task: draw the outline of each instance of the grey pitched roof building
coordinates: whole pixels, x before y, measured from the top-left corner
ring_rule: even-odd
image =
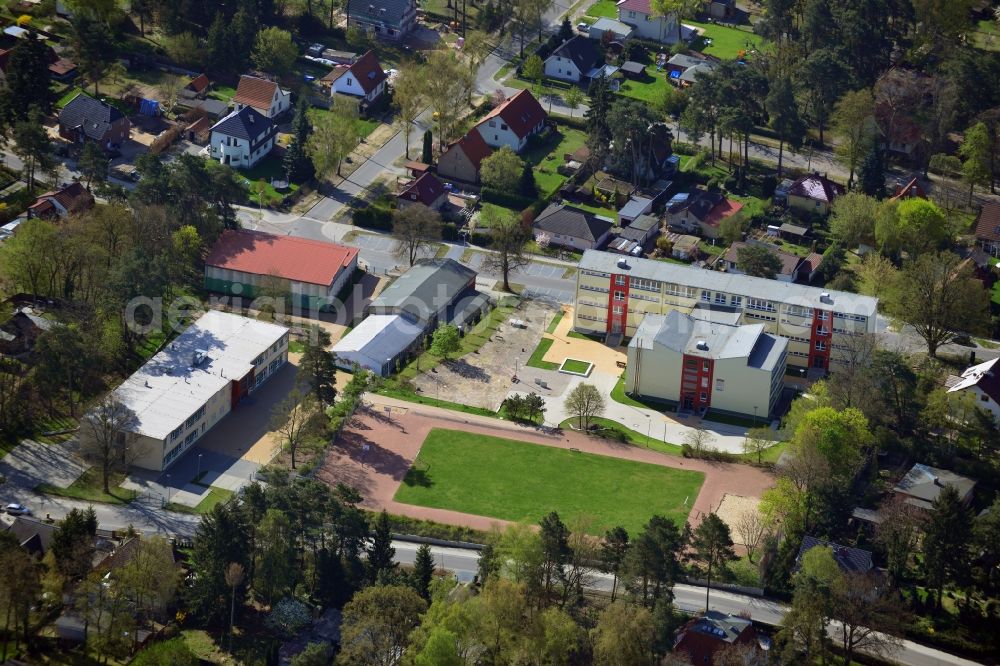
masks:
[[[960,499],[965,503],[969,502],[976,484],[975,480],[965,477],[954,472],[917,463],[907,473],[893,489],[896,494],[904,496],[906,502],[922,509],[929,510],[933,508],[933,503],[947,485],[952,485],[957,491]]]
[[[834,559],[841,570],[847,573],[865,574],[872,570],[873,566],[872,553],[866,550],[842,545],[809,536],[805,536],[796,559],[793,570],[797,571],[801,568],[803,558],[806,552],[816,547],[826,547],[831,548]]]
[[[581,73],[586,74],[601,62],[601,55],[595,42],[581,35],[577,35],[565,42],[551,53],[550,57],[557,56],[571,60]]]
[[[350,20],[368,24],[379,24],[400,32],[406,32],[410,21],[415,13],[415,0],[348,0],[347,10]]]
[[[605,218],[594,215],[586,211],[561,204],[551,204],[542,211],[534,221],[533,228],[538,231],[543,231],[558,236],[566,236],[596,243],[605,237],[613,226],[613,222]]]
[[[252,107],[247,106],[230,114],[211,127],[211,132],[246,140],[250,142],[250,151],[253,152],[261,144],[265,143],[274,133],[275,128],[270,118],[261,114]]]
[[[102,140],[115,122],[125,118],[124,114],[116,108],[81,92],[59,112],[59,122],[62,127],[72,130],[79,130],[88,138],[97,141]]]
[[[447,314],[461,298],[474,290],[477,272],[451,259],[433,259],[419,262],[397,278],[370,303],[367,311],[371,314],[396,314],[403,315],[420,324],[430,325],[437,321],[450,321],[451,317]]]

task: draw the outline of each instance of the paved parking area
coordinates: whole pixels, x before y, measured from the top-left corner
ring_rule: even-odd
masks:
[[[393,238],[363,233],[357,233],[353,239],[352,244],[360,248],[383,252],[392,252],[397,242]]]
[[[559,304],[572,303],[574,296],[574,292],[552,288],[532,287],[526,287],[522,292],[522,296],[531,299],[542,301],[553,304]]]
[[[64,443],[54,444],[39,443],[33,440],[24,440],[0,461],[0,473],[8,483],[21,488],[33,488],[42,482],[64,488],[72,484],[89,466],[79,458],[75,450],[75,439]]]

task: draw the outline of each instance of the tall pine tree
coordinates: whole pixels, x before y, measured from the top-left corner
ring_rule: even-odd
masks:
[[[312,129],[307,116],[307,104],[304,96],[300,96],[297,104],[292,126],[292,138],[285,152],[283,164],[288,180],[295,183],[301,183],[311,179],[315,173],[312,161],[306,152],[305,146]]]
[[[49,75],[48,69],[50,53],[50,49],[41,38],[32,32],[17,42],[10,52],[6,70],[6,85],[0,97],[4,117],[11,123],[27,119],[29,109],[36,105],[42,112],[48,113],[54,101],[54,96],[48,84],[40,85],[39,82],[47,82]]]
[[[372,530],[371,541],[368,551],[368,558],[367,565],[369,580],[373,583],[378,581],[380,574],[392,571],[397,566],[394,560],[395,550],[392,544],[391,526],[387,512],[383,510],[375,520]]]
[[[885,182],[883,154],[877,142],[873,142],[870,149],[859,169],[859,187],[863,193],[880,199],[884,196]]]

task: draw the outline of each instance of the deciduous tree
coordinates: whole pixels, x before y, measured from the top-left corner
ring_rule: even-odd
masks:
[[[874,108],[874,96],[867,88],[846,93],[837,103],[832,118],[832,130],[840,141],[836,151],[843,164],[849,169],[848,186],[852,185],[855,172],[867,151],[875,135]]]
[[[491,207],[480,212],[485,224],[490,230],[492,239],[491,252],[485,256],[482,265],[484,271],[500,274],[503,280],[503,291],[512,292],[509,279],[511,273],[528,265],[531,259],[525,248],[528,236],[520,220],[508,210],[497,207]]]
[[[275,406],[272,416],[271,428],[281,437],[282,445],[288,449],[290,456],[290,463],[293,470],[296,466],[296,455],[302,445],[320,434],[317,416],[320,412],[317,399],[313,393],[304,393],[295,387],[282,402]]]
[[[782,262],[776,253],[764,245],[749,244],[737,249],[737,264],[740,270],[750,276],[760,277],[772,279],[782,270]]]
[[[432,74],[429,70],[415,63],[405,63],[400,69],[393,86],[393,100],[398,111],[397,116],[404,136],[406,160],[410,158],[410,132],[413,124],[427,104],[425,92],[427,80]]]
[[[252,61],[257,67],[265,72],[280,76],[286,74],[291,68],[298,56],[298,49],[288,31],[272,26],[260,30],[257,34],[251,56]]]
[[[110,478],[113,471],[118,470],[125,471],[141,452],[138,448],[138,417],[130,407],[121,402],[114,394],[110,394],[82,418],[79,437],[81,454],[100,469],[104,494],[110,494]]]
[[[654,631],[652,615],[647,608],[617,601],[606,607],[599,616],[595,627],[591,632],[595,661],[601,664],[632,665],[647,664],[651,660]]]
[[[411,631],[420,623],[420,616],[426,609],[426,602],[410,587],[376,585],[358,592],[343,609],[342,637],[340,659],[362,666],[383,666],[396,663],[408,644]]]
[[[484,186],[505,193],[512,193],[518,191],[518,186],[525,163],[509,146],[503,146],[481,161],[480,174]]]
[[[993,140],[985,123],[979,122],[966,130],[962,143],[959,149],[959,154],[963,158],[962,171],[963,178],[969,186],[969,205],[972,206],[972,197],[975,187],[987,188],[991,186],[993,178],[991,162]]]
[[[343,161],[358,144],[358,137],[356,128],[357,116],[357,105],[350,101],[337,99],[328,113],[312,115],[313,131],[306,144],[306,151],[312,160],[317,175],[325,178],[335,174],[339,177]]]
[[[456,326],[449,324],[445,324],[439,326],[433,333],[432,338],[431,351],[442,358],[446,359],[459,350],[461,346],[461,337]]]
[[[392,234],[396,242],[393,251],[393,255],[396,259],[407,262],[412,267],[425,251],[433,247],[441,238],[442,227],[440,213],[420,203],[412,203],[404,207],[396,209],[393,213]]]
[[[605,407],[605,401],[599,390],[592,384],[580,383],[568,395],[565,402],[565,409],[576,417],[578,428],[589,429],[591,420],[603,414]]]

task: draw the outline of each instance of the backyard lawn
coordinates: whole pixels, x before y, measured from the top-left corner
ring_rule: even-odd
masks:
[[[646,78],[642,81],[629,79],[624,80],[620,90],[620,94],[649,103],[660,103],[664,98],[666,89],[670,86],[663,71],[657,71],[656,64],[650,64],[645,67]]]
[[[617,7],[617,3],[613,0],[599,0],[586,11],[586,15],[597,18],[604,17],[615,18],[616,20],[618,16]]]
[[[251,169],[247,170],[237,170],[236,173],[241,177],[241,181],[248,190],[248,196],[253,203],[258,204],[257,195],[253,185],[261,180],[265,181],[263,206],[277,205],[286,196],[291,195],[299,189],[299,184],[289,183],[287,188],[281,193],[270,184],[272,179],[284,180],[287,176],[281,159],[274,154],[264,159]]]
[[[535,180],[541,197],[547,198],[554,194],[566,182],[566,177],[558,173],[557,169],[564,163],[563,156],[568,153],[572,153],[584,145],[586,141],[586,134],[582,131],[564,126],[560,126],[557,133],[540,142],[530,144],[523,155],[524,159],[534,166]]]
[[[736,59],[740,52],[753,49],[759,49],[766,42],[763,38],[751,32],[721,25],[684,20],[684,24],[699,28],[703,31],[700,37],[692,42],[691,46],[696,50],[726,60]]]
[[[416,460],[395,495],[395,501],[421,506],[447,509],[513,521],[536,523],[550,511],[557,511],[566,522],[581,514],[594,517],[590,530],[596,536],[617,525],[637,534],[653,514],[661,514],[683,525],[704,479],[704,474],[499,438],[443,429],[433,429],[424,442]]]

